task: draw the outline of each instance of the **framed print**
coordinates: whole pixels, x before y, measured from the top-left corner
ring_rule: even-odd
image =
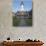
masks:
[[[20,27],[27,26],[25,27],[29,26],[32,26],[32,0],[13,0],[12,3],[12,16],[13,22],[13,26],[20,26],[18,27],[22,26]]]

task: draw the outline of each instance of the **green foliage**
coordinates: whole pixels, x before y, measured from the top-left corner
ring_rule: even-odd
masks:
[[[21,20],[15,17],[17,16],[13,16],[13,26],[18,26],[18,25],[20,21]]]
[[[32,26],[32,19],[26,19],[26,22],[28,26]]]
[[[19,24],[21,20],[20,18],[16,18],[16,16],[13,16],[13,26],[19,26]],[[27,25],[28,26],[32,26],[32,18],[28,18],[26,19],[27,18],[24,19]]]

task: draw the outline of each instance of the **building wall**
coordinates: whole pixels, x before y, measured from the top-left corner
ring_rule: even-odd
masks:
[[[43,41],[44,42],[44,46],[46,45],[46,0],[33,0],[33,26],[31,27],[13,27],[12,24],[12,16],[11,9],[12,1],[10,0],[2,0],[4,1],[0,0],[0,39],[1,41],[6,40],[7,37],[11,37],[11,40],[20,40],[18,39],[23,40],[25,40],[29,38],[32,39],[38,39]]]

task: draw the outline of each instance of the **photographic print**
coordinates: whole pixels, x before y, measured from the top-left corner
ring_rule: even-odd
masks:
[[[32,0],[13,0],[12,3],[12,16],[13,22],[13,26],[23,26],[21,27],[25,26],[27,27],[28,26],[32,26]]]

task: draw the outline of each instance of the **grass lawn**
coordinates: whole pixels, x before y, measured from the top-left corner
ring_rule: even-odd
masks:
[[[18,26],[18,25],[20,21],[21,20],[15,17],[17,16],[13,16],[13,26]]]
[[[26,22],[28,26],[32,26],[32,19],[26,19]]]

